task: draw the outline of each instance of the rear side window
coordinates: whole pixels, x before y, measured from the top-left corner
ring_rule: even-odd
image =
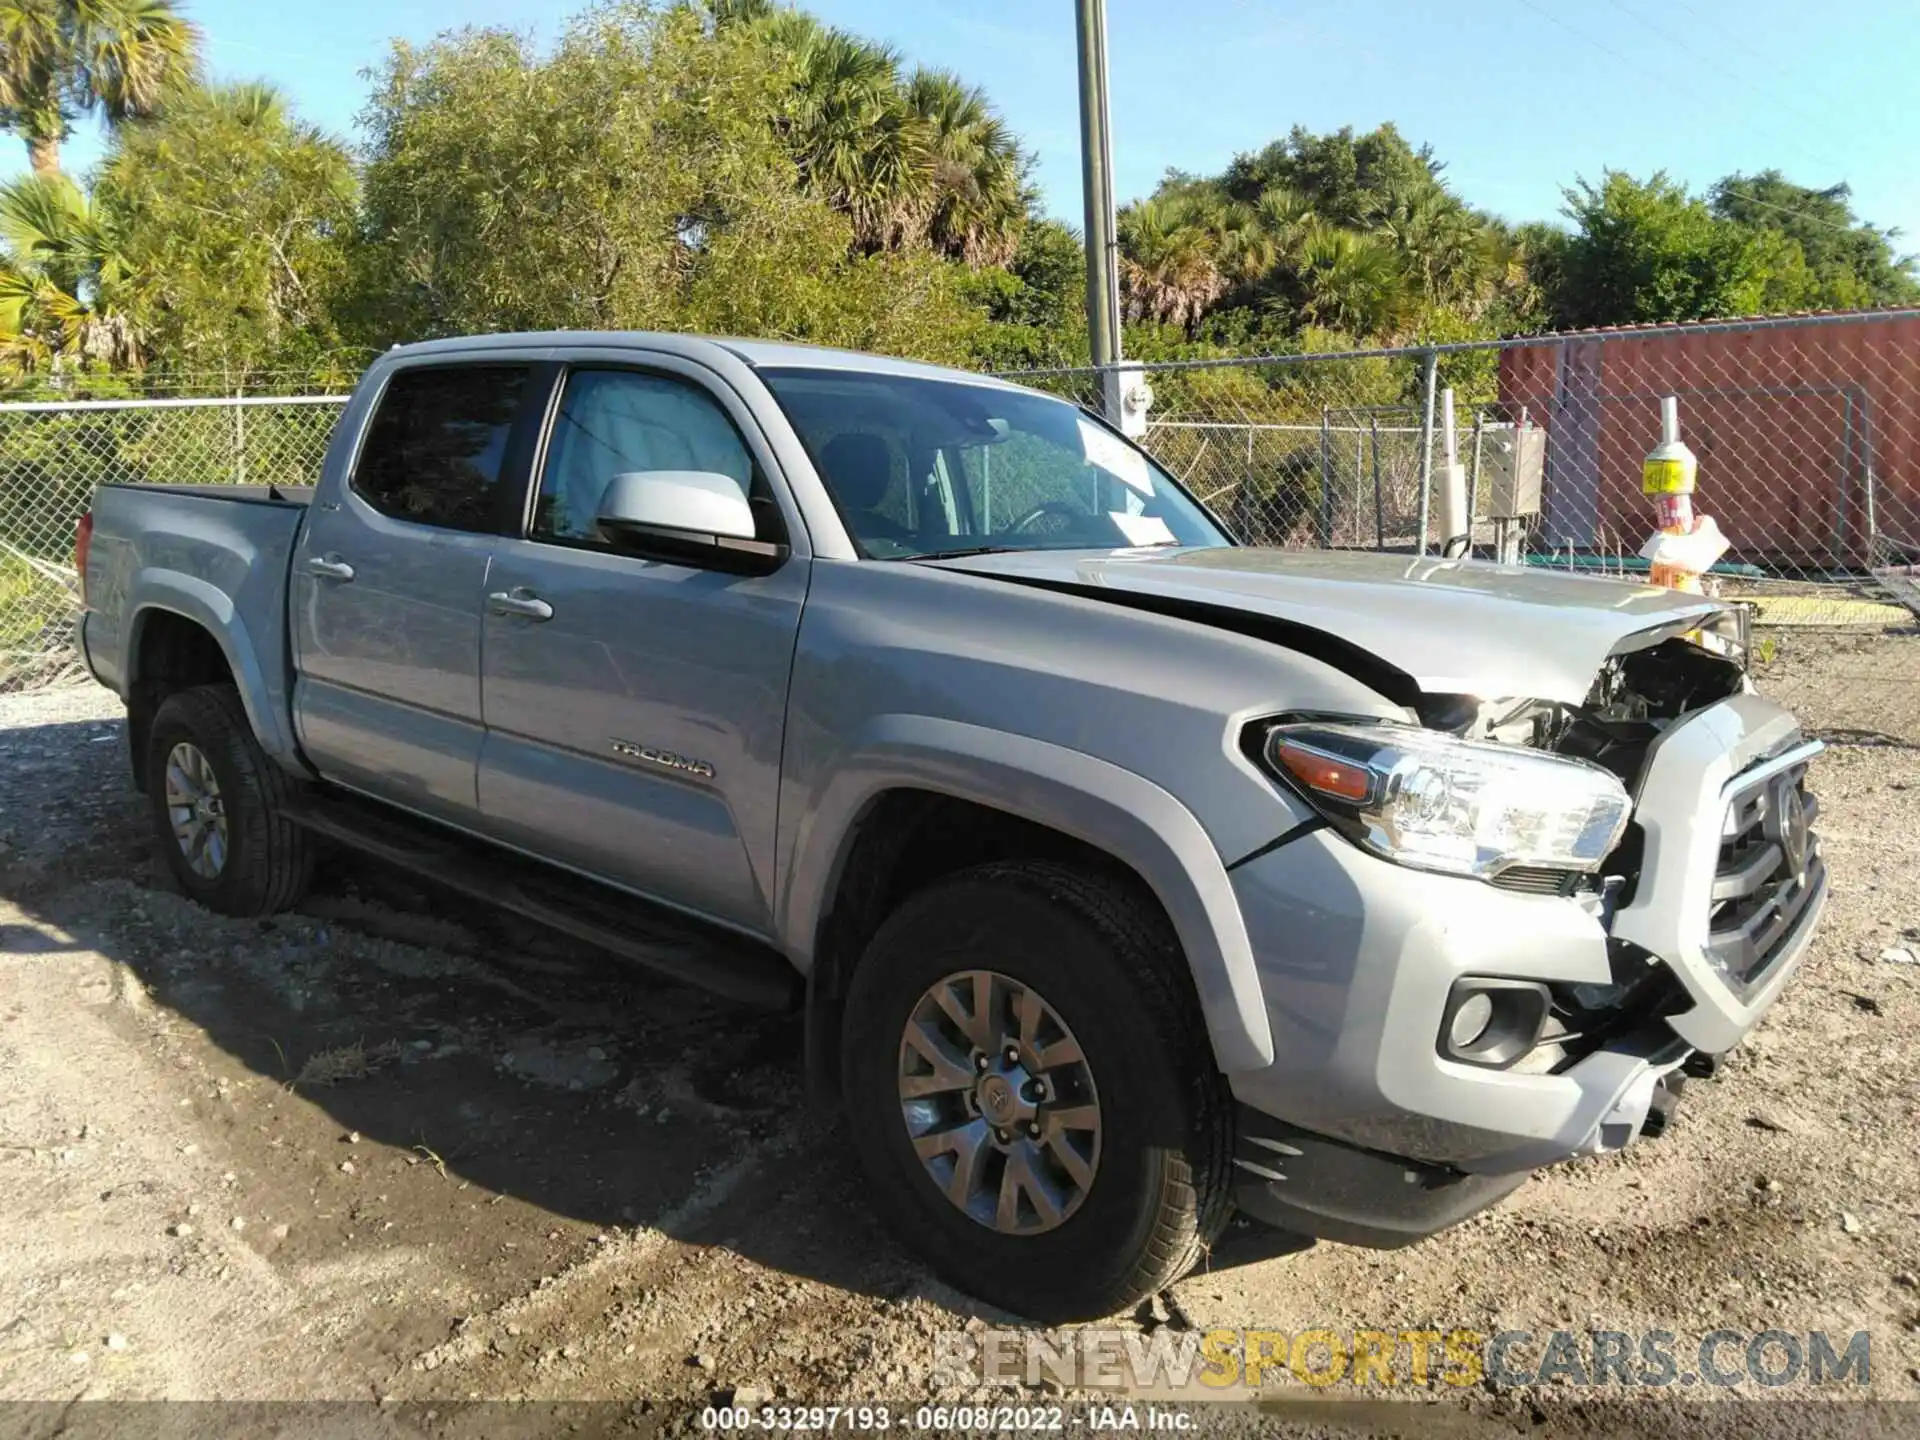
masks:
[[[369,426],[352,484],[354,491],[383,514],[420,524],[461,531],[495,531],[502,513],[500,487],[509,439],[530,380],[529,366],[474,365],[403,369],[390,379]]]

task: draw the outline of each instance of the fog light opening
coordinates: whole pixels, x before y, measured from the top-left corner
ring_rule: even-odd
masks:
[[[1441,1019],[1437,1048],[1447,1059],[1490,1068],[1508,1068],[1536,1047],[1550,1012],[1550,995],[1545,986],[1536,982],[1467,977],[1454,984]]]
[[[1455,1009],[1448,1031],[1450,1047],[1457,1051],[1470,1049],[1483,1035],[1494,1017],[1494,1005],[1491,996],[1483,991],[1471,995]]]

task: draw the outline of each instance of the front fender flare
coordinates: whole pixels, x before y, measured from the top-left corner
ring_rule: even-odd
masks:
[[[1263,1069],[1274,1061],[1273,1043],[1250,943],[1224,863],[1201,824],[1174,796],[1139,775],[1094,757],[1032,738],[934,717],[896,714],[874,717],[836,758],[830,778],[812,796],[784,862],[778,930],[789,953],[804,969],[812,966],[815,936],[840,879],[860,817],[880,794],[902,788],[925,790],[984,805],[1072,836],[1128,865],[1148,885],[1167,913],[1190,968],[1218,1066],[1225,1073]]]

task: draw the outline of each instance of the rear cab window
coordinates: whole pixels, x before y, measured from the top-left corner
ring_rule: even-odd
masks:
[[[486,533],[501,529],[503,517],[519,507],[522,486],[508,462],[510,442],[530,389],[534,368],[526,364],[472,364],[407,367],[390,377],[370,421],[350,483],[351,490],[381,514],[404,521],[446,529]],[[504,494],[503,481],[514,493]]]

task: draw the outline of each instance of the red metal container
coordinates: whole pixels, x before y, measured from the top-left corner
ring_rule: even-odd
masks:
[[[1813,316],[1741,329],[1715,324],[1570,333],[1507,349],[1500,358],[1500,397],[1511,419],[1522,408],[1549,431],[1547,484],[1539,543],[1548,546],[1636,545],[1654,525],[1640,490],[1640,462],[1660,437],[1659,400],[1669,393],[1679,398],[1681,436],[1700,458],[1696,510],[1713,515],[1732,543],[1729,558],[1792,569],[1862,568],[1878,556],[1920,543],[1920,317]]]

